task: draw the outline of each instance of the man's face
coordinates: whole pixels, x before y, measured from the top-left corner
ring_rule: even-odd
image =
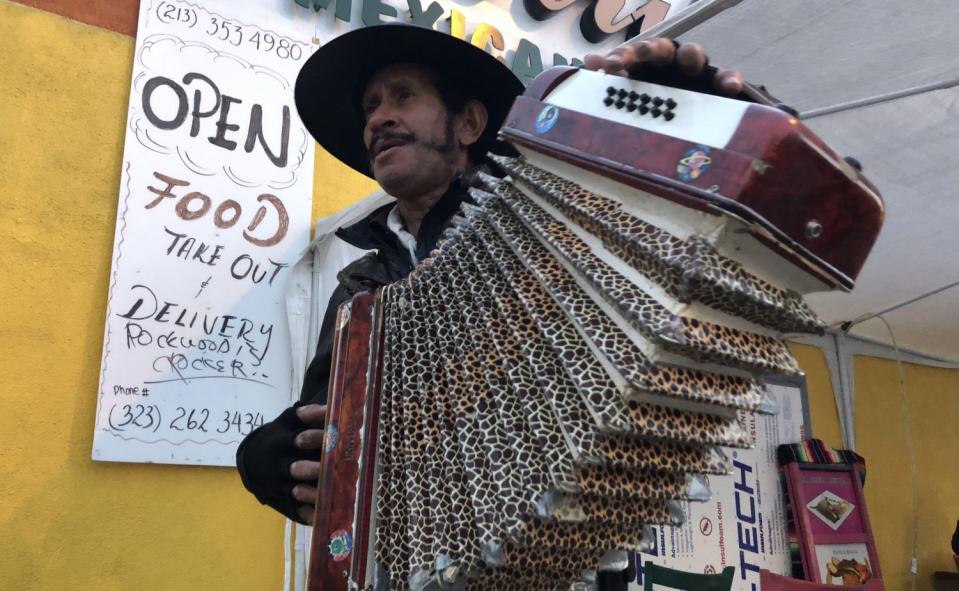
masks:
[[[375,74],[366,85],[361,104],[366,122],[362,138],[369,152],[373,176],[387,192],[400,199],[416,197],[434,188],[447,185],[454,174],[465,168],[468,162],[466,147],[459,141],[457,116],[449,114],[426,67],[414,64],[396,64],[387,67]]]

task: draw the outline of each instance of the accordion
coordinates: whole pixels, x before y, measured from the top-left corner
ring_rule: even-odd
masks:
[[[709,499],[705,475],[727,473],[725,448],[749,447],[752,440],[740,423],[744,413],[775,412],[765,395],[763,375],[800,373],[782,335],[825,330],[801,296],[814,291],[851,289],[882,224],[883,202],[870,182],[793,117],[779,109],[569,68],[555,68],[540,75],[516,101],[500,133],[519,155],[491,157],[500,176],[481,175],[481,183],[432,254],[405,280],[356,297],[339,310],[310,572],[309,589],[565,589],[594,580],[597,570],[625,568],[628,551],[641,551],[649,524],[679,524],[683,514],[679,502]]]

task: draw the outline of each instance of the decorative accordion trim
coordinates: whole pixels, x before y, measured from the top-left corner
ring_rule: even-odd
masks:
[[[673,314],[653,298],[590,251],[589,247],[566,227],[553,221],[546,212],[536,206],[509,184],[499,182],[496,189],[506,205],[517,215],[511,219],[496,200],[492,203],[491,214],[509,241],[544,283],[558,285],[566,276],[557,265],[541,264],[548,255],[536,241],[532,233],[559,252],[610,305],[618,309],[632,327],[649,340],[660,343],[670,350],[699,360],[776,373],[798,373],[798,366],[783,343],[776,339]],[[519,224],[525,223],[532,232],[525,231]]]
[[[491,155],[492,160],[510,174],[516,182],[531,190],[585,229],[602,238],[607,247],[642,274],[662,278],[661,285],[680,301],[695,301],[781,332],[822,334],[825,326],[802,300],[746,272],[739,263],[720,255],[702,238],[680,239],[624,211],[616,201],[589,191],[570,181],[516,158]]]

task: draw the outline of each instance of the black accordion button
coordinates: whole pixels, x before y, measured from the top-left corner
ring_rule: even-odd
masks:
[[[670,98],[665,101],[665,106],[669,109],[674,109],[677,105],[677,103],[671,98]]]
[[[662,110],[657,107],[654,107],[651,111],[651,115],[655,118],[659,116],[663,113]]]
[[[621,99],[626,97],[627,95],[627,91],[624,89],[619,89],[617,93],[617,94]]]
[[[606,91],[607,95],[611,96],[615,94],[616,94],[616,88],[615,88],[611,86],[606,89]]]
[[[675,117],[675,113],[671,111],[667,111],[663,113],[663,116],[666,121],[670,121]]]
[[[650,108],[644,104],[640,106],[639,107],[639,112],[642,116],[643,115],[647,114],[650,110]]]
[[[628,112],[632,112],[636,110],[637,109],[637,105],[635,103],[631,102],[626,105],[626,108]]]
[[[618,100],[620,101],[616,101],[615,106],[618,109],[622,109],[625,105],[626,103],[622,100]]]
[[[659,107],[663,104],[664,100],[660,97],[657,97],[653,98],[652,103],[654,107]]]
[[[603,101],[603,102],[606,106],[610,106],[613,104],[614,100],[612,97],[608,96]]]
[[[639,99],[644,105],[650,102],[651,98],[648,94],[644,93],[639,96]]]

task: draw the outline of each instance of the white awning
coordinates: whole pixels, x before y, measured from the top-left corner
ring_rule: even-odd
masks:
[[[959,3],[954,0],[895,1],[891,0],[813,0],[795,1],[745,0],[683,34],[679,40],[700,42],[715,65],[739,69],[749,81],[766,86],[771,93],[801,112],[806,124],[842,153],[856,157],[884,196],[887,212],[885,226],[852,294],[822,294],[809,297],[810,304],[827,322],[836,323],[895,308],[885,313],[899,347],[950,360],[959,360],[959,59]],[[881,320],[874,318],[853,326],[850,333],[892,345],[890,334]]]

